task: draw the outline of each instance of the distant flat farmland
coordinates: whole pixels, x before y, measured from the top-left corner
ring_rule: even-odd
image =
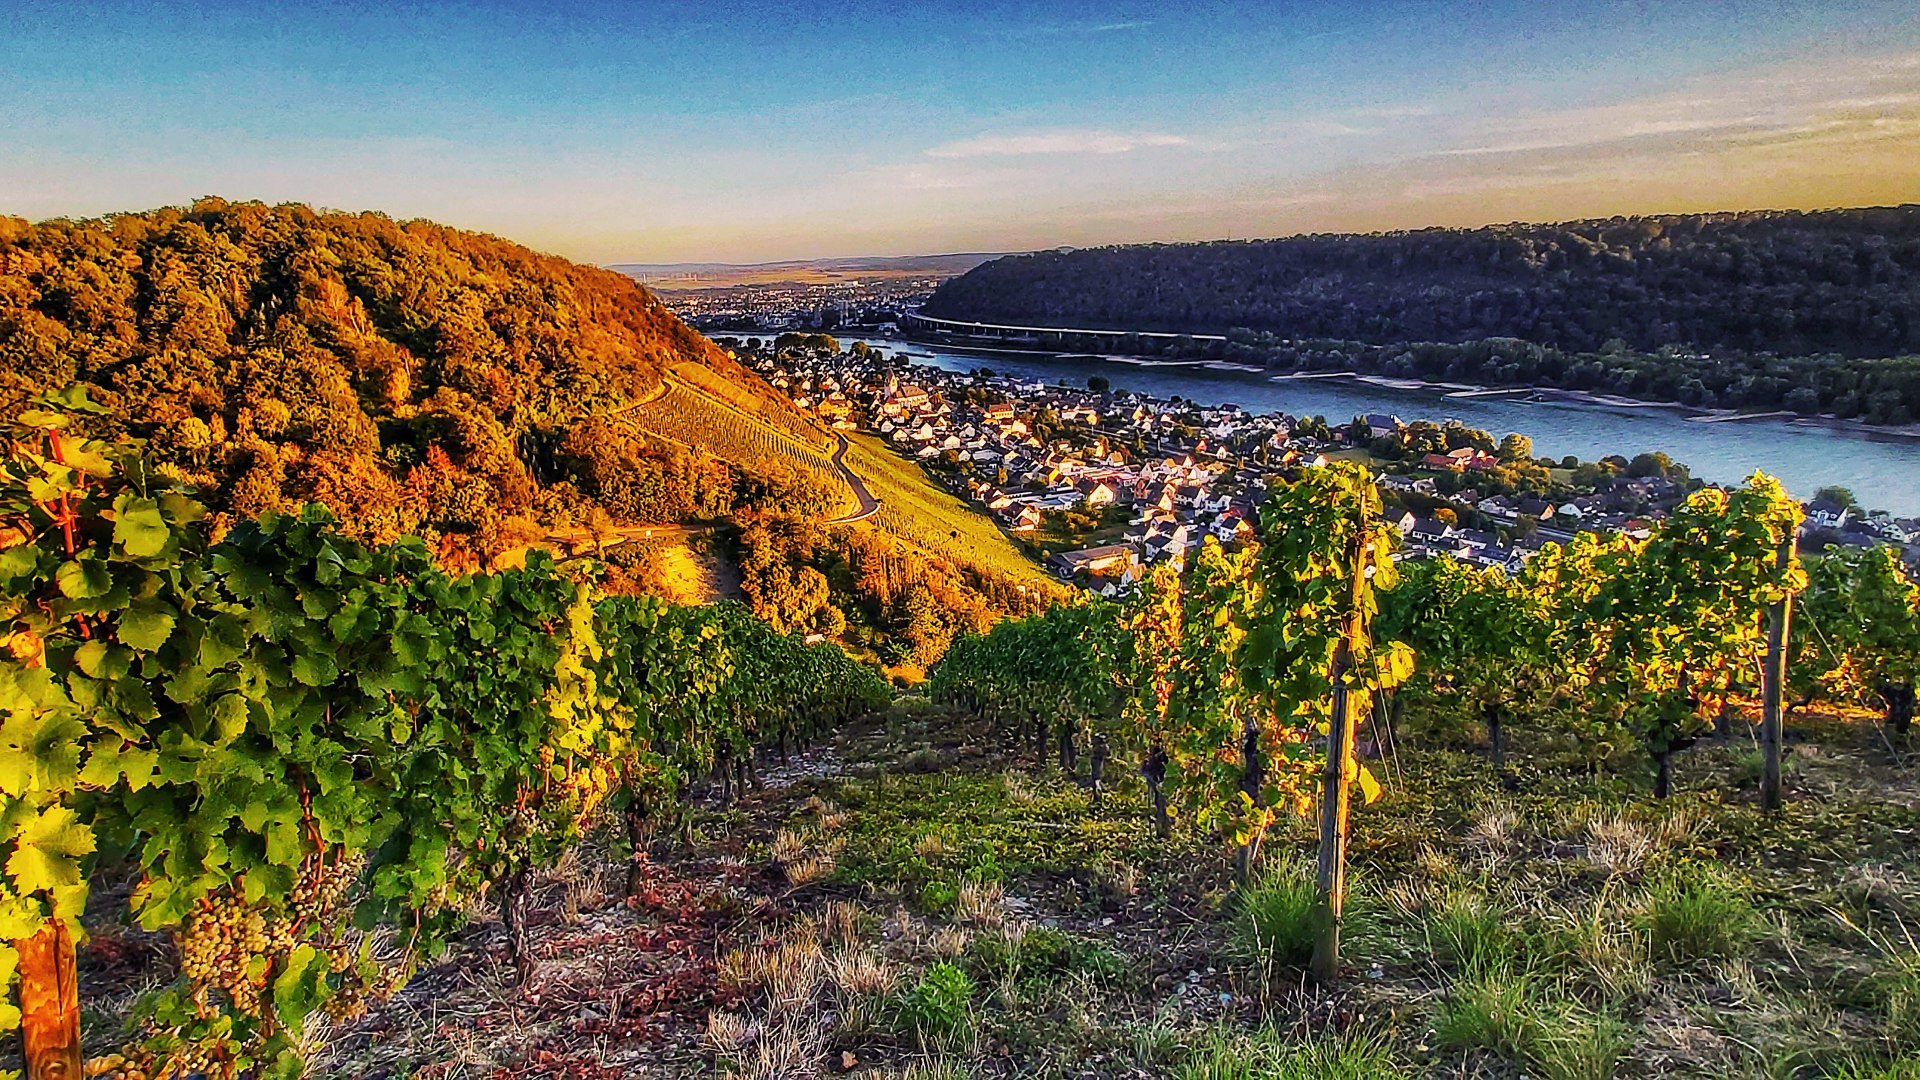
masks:
[[[757,285],[825,285],[911,278],[954,277],[999,257],[1001,253],[956,253],[918,256],[857,257],[744,264],[712,263],[612,264],[607,268],[627,275],[654,290],[667,293]]]

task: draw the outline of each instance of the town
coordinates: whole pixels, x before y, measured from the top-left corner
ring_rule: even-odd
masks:
[[[789,332],[775,337],[720,340],[803,412],[836,431],[869,430],[921,465],[932,479],[979,507],[1060,578],[1106,597],[1126,596],[1155,563],[1182,564],[1209,535],[1230,546],[1250,536],[1270,485],[1293,471],[1340,457],[1363,460],[1377,472],[1388,517],[1403,536],[1400,559],[1447,555],[1473,565],[1517,571],[1543,546],[1585,531],[1643,535],[1702,483],[1661,452],[1590,462],[1535,459],[1525,434],[1498,436],[1459,424],[1372,414],[1333,424],[1326,418],[1251,413],[1233,404],[1208,405],[1114,390],[1096,375],[1083,387],[998,376],[987,366],[963,373],[908,362],[861,341],[846,349],[826,334]],[[1920,565],[1920,521],[1865,510],[1844,489],[1828,489],[1809,500],[1802,547],[1896,545],[1909,565]]]

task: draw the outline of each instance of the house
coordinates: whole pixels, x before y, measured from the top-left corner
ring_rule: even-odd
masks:
[[[1400,430],[1404,425],[1396,415],[1372,413],[1364,416],[1363,421],[1376,438],[1392,434]]]
[[[1851,514],[1851,508],[1829,499],[1817,498],[1806,505],[1806,514],[1808,522],[1814,526],[1837,529],[1843,526],[1848,520]]]
[[[1518,508],[1504,496],[1496,495],[1479,501],[1477,505],[1479,511],[1491,517],[1508,522],[1516,521],[1519,515]]]
[[[1070,579],[1080,572],[1101,573],[1130,566],[1136,559],[1133,549],[1127,544],[1112,544],[1078,551],[1055,554],[1049,560],[1049,564],[1061,578]]]
[[[1018,505],[1010,504],[1000,511],[1002,523],[1011,532],[1026,532],[1035,530],[1042,523],[1043,513],[1033,505]]]
[[[1098,594],[1104,598],[1113,599],[1123,598],[1131,594],[1134,588],[1145,574],[1144,568],[1136,562],[1131,564],[1116,577],[1110,579],[1098,590]]]
[[[1223,544],[1227,544],[1251,537],[1254,531],[1245,517],[1237,513],[1228,513],[1216,518],[1209,527],[1209,531]]]
[[[1113,485],[1105,481],[1082,479],[1074,484],[1075,490],[1079,492],[1088,507],[1101,507],[1112,504],[1118,497],[1118,492]]]

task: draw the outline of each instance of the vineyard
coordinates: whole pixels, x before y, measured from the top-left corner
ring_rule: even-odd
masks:
[[[63,394],[20,416],[5,465],[3,585],[11,626],[3,673],[8,753],[0,790],[9,853],[0,887],[0,976],[18,992],[0,1023],[21,1030],[30,1076],[82,1077],[74,954],[93,882],[130,876],[125,918],[173,941],[177,977],[141,996],[128,1042],[91,1071],[125,1077],[300,1075],[304,1027],[315,1013],[347,1017],[399,983],[484,901],[503,924],[515,981],[530,981],[528,880],[574,847],[590,823],[610,815],[637,849],[652,832],[675,828],[689,778],[714,774],[733,792],[751,781],[754,746],[793,746],[886,699],[885,683],[837,649],[777,634],[733,605],[697,610],[597,592],[590,577],[533,555],[523,570],[456,578],[437,569],[416,539],[371,549],[338,535],[324,509],[245,522],[211,544],[200,505],[156,474],[133,446],[90,440],[77,433],[97,407],[80,394]],[[630,889],[644,885],[644,859],[633,862]]]
[[[1920,590],[1887,551],[1801,557],[1799,507],[1769,478],[1696,493],[1648,539],[1579,537],[1512,575],[1440,561],[1401,564],[1367,470],[1343,461],[1276,486],[1257,542],[1231,552],[1209,541],[1183,571],[1161,566],[1129,604],[1074,601],[955,640],[921,694],[897,694],[838,648],[777,634],[732,603],[697,609],[602,592],[588,563],[450,576],[413,540],[372,548],[341,537],[318,508],[207,533],[201,508],[125,445],[84,438],[93,404],[63,393],[19,418],[5,462],[0,583],[10,609],[0,816],[8,825],[0,970],[14,990],[0,1022],[20,1029],[32,1077],[359,1076],[1154,1077],[1201,1079],[1668,1076],[1909,1080],[1920,1073],[1920,801],[1912,723],[1920,653]],[[966,509],[907,500],[918,470],[863,439],[856,468],[922,524]]]
[[[684,362],[672,368],[672,374],[707,397],[714,399],[735,410],[785,431],[796,441],[809,445],[828,447],[829,441],[826,436],[792,408],[789,402],[777,391],[749,373],[742,371],[737,378],[724,375],[705,365]]]
[[[795,432],[745,413],[675,379],[668,379],[666,393],[634,410],[634,421],[645,430],[733,462],[786,461],[834,489],[847,492],[842,512],[853,510],[856,501],[831,459],[831,450],[815,432]]]
[[[990,519],[931,483],[916,462],[901,457],[870,435],[849,436],[848,464],[867,484],[880,505],[877,523],[891,534],[962,566],[976,567],[1008,576],[1014,580],[1053,592],[1059,587],[1015,547]]]
[[[1920,640],[1920,593],[1887,550],[1800,561],[1793,548],[1802,513],[1771,479],[1696,494],[1647,541],[1585,535],[1546,550],[1517,577],[1440,560],[1397,568],[1366,470],[1340,462],[1283,487],[1265,513],[1260,544],[1231,554],[1210,543],[1184,576],[1162,567],[1136,604],[1063,606],[957,643],[932,675],[932,698],[992,722],[1005,748],[1084,779],[1095,815],[1119,759],[1140,775],[1145,815],[1168,845],[1211,841],[1238,883],[1225,943],[1268,984],[1307,974],[1325,992],[1365,968],[1378,980],[1395,970],[1429,1005],[1411,1032],[1398,1018],[1410,1001],[1352,990],[1388,1012],[1319,1047],[1223,1050],[1222,1063],[1242,1054],[1351,1056],[1338,1075],[1407,1076],[1414,1060],[1462,1061],[1550,1076],[1687,1075],[1911,1077],[1920,1066],[1920,954],[1910,933],[1920,900],[1911,720]],[[1829,718],[1789,732],[1784,713],[1820,703],[1877,708],[1883,725],[1875,752]],[[1795,808],[1784,773],[1825,754],[1853,760],[1804,787],[1816,806]],[[1724,1010],[1675,1017],[1676,1000],[1702,992],[1729,995]],[[1755,1027],[1766,1009],[1799,1009],[1812,1029]],[[1691,1026],[1711,1051],[1666,1046],[1673,1025]],[[1379,800],[1390,817],[1378,833],[1353,826]],[[1360,887],[1350,884],[1349,843],[1366,846]],[[1196,1073],[1209,1076],[1332,1075],[1276,1069]],[[1461,775],[1459,748],[1478,744],[1484,764]],[[1692,747],[1703,760],[1697,783],[1682,777]],[[1455,776],[1450,793],[1418,768]],[[1417,791],[1396,798],[1394,771]],[[1474,801],[1479,815],[1448,836]]]

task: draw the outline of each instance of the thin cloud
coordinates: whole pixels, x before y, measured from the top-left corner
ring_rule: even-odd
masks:
[[[982,136],[939,145],[925,151],[926,156],[937,158],[963,158],[1068,154],[1089,155],[1108,155],[1123,154],[1143,149],[1189,146],[1191,141],[1184,137],[1165,133],[1127,133],[1102,130],[1058,130],[1015,134]]]
[[[1840,121],[1861,121],[1911,110],[1920,100],[1920,77],[1916,77],[1915,54],[1841,65],[1804,66],[1734,76],[1697,79],[1679,91],[1604,105],[1519,114],[1471,127],[1464,144],[1438,150],[1441,156],[1470,157],[1580,149],[1666,138],[1688,138],[1701,143],[1728,142]]]
[[[1057,24],[1045,24],[1006,28],[1003,32],[1008,36],[1027,37],[1090,36],[1133,32],[1147,29],[1154,25],[1154,19],[1126,19],[1106,22],[1092,22]]]

